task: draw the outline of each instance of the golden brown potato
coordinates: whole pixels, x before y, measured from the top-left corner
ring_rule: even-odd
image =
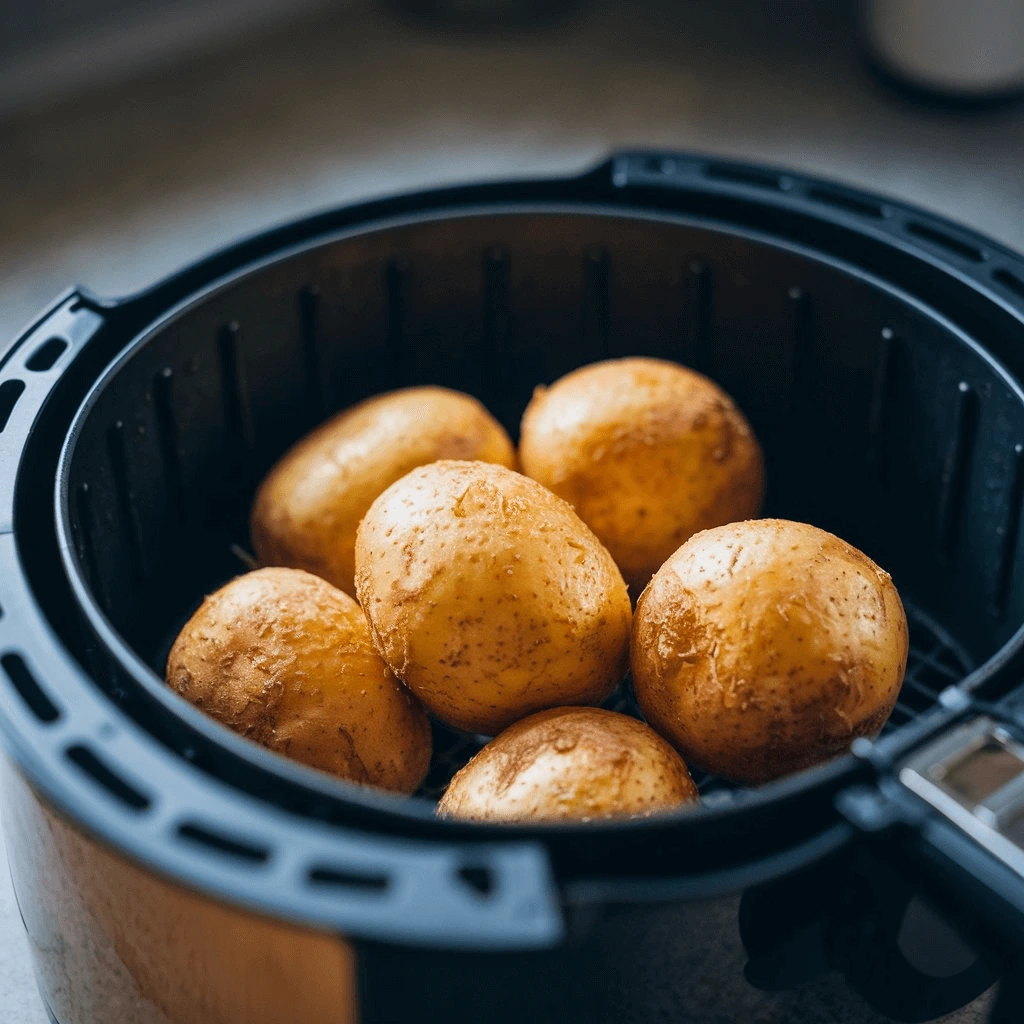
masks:
[[[436,810],[442,816],[477,820],[532,821],[645,816],[699,800],[697,790],[680,755],[648,726],[628,716],[596,708],[559,708],[538,713],[512,725],[482,749],[453,779]]]
[[[357,525],[377,495],[413,468],[440,459],[480,460],[515,467],[515,451],[506,433],[477,400],[468,395],[438,387],[416,387],[379,395],[338,414],[296,444],[274,467],[260,486],[252,509],[250,531],[256,555],[263,564],[307,569],[354,596],[354,547]]]
[[[759,784],[829,759],[845,751],[856,737],[877,734],[890,714],[902,683],[908,652],[908,630],[904,610],[891,577],[858,550],[833,535],[806,524],[768,519],[726,525],[695,535],[664,564],[638,601],[632,641],[632,666],[635,694],[649,723],[676,746],[690,762],[734,781]]]
[[[356,588],[379,650],[392,669],[436,716],[459,728],[491,735],[530,712],[557,705],[599,703],[612,691],[627,669],[631,607],[624,582],[611,557],[567,504],[534,481],[501,466],[477,462],[443,461],[416,469],[389,488],[373,504],[359,527],[356,543]]]
[[[574,371],[547,388],[538,387],[523,417],[519,453],[522,471],[567,500],[608,549],[636,595],[665,560],[692,534],[707,528],[757,515],[764,492],[764,468],[760,448],[751,428],[728,396],[709,379],[677,364],[648,358],[627,358],[597,363]]]
[[[177,637],[166,666],[167,683],[201,710],[237,732],[281,754],[351,781],[404,793],[415,792],[428,771],[432,744],[429,720],[422,706],[394,677],[375,650],[363,612],[352,598],[311,573],[285,568],[266,568],[238,577],[207,598]]]

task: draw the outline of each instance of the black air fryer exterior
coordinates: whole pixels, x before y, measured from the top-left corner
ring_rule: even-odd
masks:
[[[1024,588],[1015,586],[1021,491],[1019,439],[1024,442],[1024,261],[963,229],[885,200],[788,173],[687,155],[640,153],[620,156],[578,179],[479,186],[371,203],[293,224],[211,257],[142,295],[109,304],[77,291],[60,300],[0,361],[0,654],[0,729],[16,766],[40,794],[86,831],[155,872],[255,913],[336,930],[357,941],[362,1020],[802,1021],[928,1020],[959,1009],[1024,962],[1024,883],[897,784],[892,767],[920,743],[980,710],[1024,730],[1024,711],[1011,697],[1020,672]],[[222,318],[215,306],[255,270],[293,265],[315,244],[391,224],[526,211],[664,220],[688,217],[705,228],[773,240],[907,297],[907,316],[928,335],[912,422],[891,398],[914,386],[898,330],[881,331],[864,401],[870,474],[882,475],[899,499],[919,503],[941,557],[918,572],[950,616],[959,596],[949,580],[977,555],[989,594],[970,594],[957,620],[966,676],[962,688],[852,757],[754,795],[724,796],[702,813],[621,826],[515,830],[438,824],[427,811],[331,784],[228,735],[144,681],[149,671],[110,628],[105,612],[139,638],[148,627],[102,578],[122,558],[124,580],[153,572],[131,481],[144,462],[131,446],[149,444],[167,490],[167,517],[190,515],[173,404],[178,370],[151,377],[155,430],[141,442],[124,418],[92,437],[85,413],[67,430],[94,383],[127,344],[203,294],[210,316],[211,387],[219,388],[226,460],[221,493],[196,536],[225,537],[244,511],[243,497],[283,444],[340,403],[424,377],[423,348],[410,345],[408,287],[416,270],[397,253],[386,274],[379,333],[395,377],[345,378],[333,396],[322,389],[317,285],[295,289],[305,419],[282,425],[274,447],[261,443],[259,419],[246,403],[245,322]],[[608,281],[616,262],[601,246],[579,251],[581,333],[518,363],[508,357],[507,255],[498,242],[480,253],[484,364],[449,364],[511,424],[534,380],[619,351],[609,325]],[[779,300],[790,325],[785,359],[765,377],[784,398],[768,428],[781,440],[807,398],[806,377],[823,324],[816,320],[815,293],[797,281]],[[676,350],[657,353],[718,372],[711,318],[718,283],[699,253],[678,253],[686,322]],[[925,456],[941,467],[941,495],[930,507],[892,467],[923,421],[946,429],[948,446]],[[899,946],[904,910],[912,905],[929,923],[937,957],[964,940],[981,954],[953,971],[922,972]],[[128,371],[109,375],[85,408],[118,408],[134,394]],[[109,508],[83,472],[102,458],[114,474]],[[1008,982],[992,1020],[1020,1020],[1024,1007]],[[220,548],[210,547],[211,574],[231,572]],[[261,870],[284,859],[291,867],[269,884]],[[968,483],[983,479],[992,500],[976,501]],[[53,510],[58,457],[62,496]],[[110,549],[95,546],[106,528]],[[785,494],[785,470],[773,483]]]

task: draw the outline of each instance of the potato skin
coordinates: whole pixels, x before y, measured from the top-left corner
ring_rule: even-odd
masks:
[[[566,503],[534,481],[501,466],[479,462],[443,461],[416,469],[385,491],[373,504],[359,527],[356,543],[356,588],[383,659],[436,716],[460,729],[492,735],[530,712],[557,705],[598,703],[610,694],[627,668],[631,609],[626,587],[611,557]]]
[[[538,387],[523,416],[519,452],[522,470],[569,502],[612,554],[635,596],[658,568],[693,533],[728,522],[751,518],[759,512],[765,487],[762,452],[750,426],[729,397],[709,379],[675,363],[647,358],[627,358],[596,363],[567,374],[548,388]]]
[[[903,679],[908,655],[908,627],[903,607],[891,577],[860,551],[833,535],[806,524],[768,519],[726,525],[697,534],[681,547],[658,572],[638,601],[632,641],[632,666],[635,695],[649,723],[676,746],[690,762],[739,783],[762,783],[833,758],[846,750],[856,737],[877,734],[892,711]]]
[[[376,396],[336,415],[297,443],[271,470],[258,490],[251,512],[250,531],[254,550],[261,563],[306,569],[354,596],[354,548],[357,525],[376,496],[414,467],[440,459],[476,459],[515,467],[515,450],[503,428],[474,397],[440,387],[415,387]]]
[[[373,647],[366,619],[355,600],[321,579],[303,571],[285,568],[264,568],[234,579],[209,597],[187,623],[173,645],[166,668],[166,681],[175,691],[222,724],[280,754],[348,780],[403,793],[415,792],[428,771],[432,744],[429,719],[419,702],[396,680]]]
[[[512,725],[493,740],[456,774],[436,809],[440,816],[474,820],[510,821],[589,820],[601,818],[645,816],[699,800],[697,789],[678,753],[648,726],[628,716],[596,708],[558,708],[537,713]]]

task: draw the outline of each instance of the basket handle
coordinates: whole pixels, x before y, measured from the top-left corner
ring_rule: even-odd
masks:
[[[992,707],[982,712],[965,696],[963,704],[971,713],[954,728],[937,735],[887,772],[873,785],[858,786],[840,793],[836,801],[840,811],[867,838],[867,848],[914,880],[915,887],[941,904],[944,912],[994,962],[1000,962],[1003,981],[991,1015],[992,1024],[1024,1020],[1024,790],[1024,741],[1015,722]],[[878,971],[865,980],[869,986],[878,981]]]

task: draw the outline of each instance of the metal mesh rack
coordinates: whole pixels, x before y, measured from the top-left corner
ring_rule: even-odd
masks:
[[[883,731],[887,734],[907,723],[933,706],[944,689],[961,681],[974,666],[968,657],[947,634],[911,605],[906,605],[910,635],[910,647],[907,669],[899,699]]]
[[[908,665],[899,699],[882,733],[887,734],[907,723],[936,704],[940,693],[949,686],[958,683],[973,667],[968,657],[948,635],[928,617],[911,604],[906,603],[910,640]],[[488,737],[465,734],[434,720],[433,727],[434,756],[430,772],[416,795],[435,801],[440,798],[451,779],[487,742]],[[729,799],[728,794],[736,788],[732,783],[692,767],[691,772],[703,797],[716,801]],[[642,717],[633,697],[631,683],[628,677],[602,706],[638,718]]]

